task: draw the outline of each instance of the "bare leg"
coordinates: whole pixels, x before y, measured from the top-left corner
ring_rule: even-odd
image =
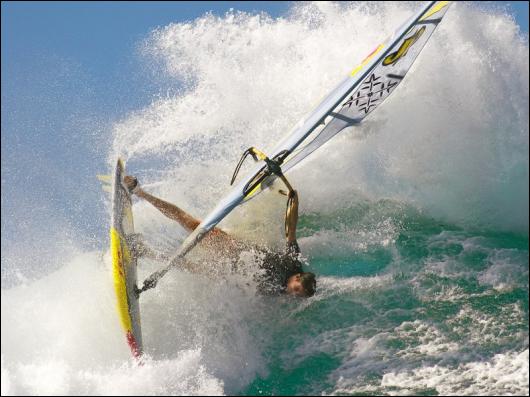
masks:
[[[192,232],[201,222],[175,205],[167,202],[156,197],[146,192],[139,188],[135,194],[139,197],[144,199],[150,203],[154,206],[167,217],[180,223],[187,231]]]
[[[188,232],[192,232],[201,222],[177,206],[156,197],[146,192],[138,186],[134,189],[134,193],[139,197],[144,199],[150,203],[167,217],[180,223]],[[217,245],[217,248],[221,248],[234,250],[236,247],[240,246],[239,242],[234,239],[225,232],[218,228],[213,228],[203,241],[208,244],[212,245]],[[124,181],[129,187],[130,190],[137,185],[136,178],[129,176],[125,176]]]

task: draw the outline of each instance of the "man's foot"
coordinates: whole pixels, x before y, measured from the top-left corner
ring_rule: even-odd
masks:
[[[136,177],[127,175],[127,176],[124,177],[124,183],[127,188],[129,192],[129,193],[134,194],[138,191],[139,187],[139,185],[138,181]]]

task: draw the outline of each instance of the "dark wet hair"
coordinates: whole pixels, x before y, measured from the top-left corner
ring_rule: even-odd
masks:
[[[309,297],[313,296],[315,292],[316,288],[316,281],[315,274],[311,272],[304,272],[300,273],[300,281],[304,289],[306,296]]]

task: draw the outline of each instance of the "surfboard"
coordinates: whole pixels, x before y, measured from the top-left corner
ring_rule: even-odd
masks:
[[[138,293],[135,290],[137,283],[137,260],[126,239],[134,233],[134,225],[131,196],[124,184],[125,168],[123,161],[118,158],[112,184],[112,209],[110,233],[110,238],[112,265],[112,274],[117,301],[117,309],[121,325],[125,335],[127,343],[134,357],[138,358],[142,355],[143,350]]]

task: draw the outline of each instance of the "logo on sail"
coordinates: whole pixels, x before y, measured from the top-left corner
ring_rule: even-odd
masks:
[[[372,73],[369,78],[365,80],[359,90],[346,101],[342,106],[350,108],[354,104],[358,111],[367,114],[371,111],[389,95],[394,87],[398,85],[398,81],[388,80],[380,76],[377,77]]]
[[[421,37],[425,30],[425,26],[424,26],[418,30],[411,36],[405,39],[404,41],[397,51],[390,54],[383,60],[383,66],[387,66],[396,64],[401,58],[405,56],[412,45]]]

